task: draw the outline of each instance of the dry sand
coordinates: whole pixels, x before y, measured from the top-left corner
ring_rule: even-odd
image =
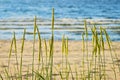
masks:
[[[81,57],[83,56],[82,49],[82,42],[80,41],[69,41],[69,52],[68,59],[72,68],[74,68],[75,63],[76,64],[78,69],[80,69],[81,65],[81,62],[83,58]],[[0,40],[0,74],[3,75],[6,67],[7,69],[8,67],[8,58],[10,47],[11,41],[9,40]],[[28,65],[31,70],[32,60],[33,43],[33,41],[30,41],[26,40],[25,43],[24,51],[23,56],[23,75],[24,75],[27,73]],[[60,65],[62,61],[62,47],[61,49],[62,45],[62,42],[60,41],[55,41],[54,44],[54,64],[52,65],[56,66]],[[112,68],[111,70],[112,63],[110,54],[110,50],[109,50],[107,45],[105,45],[106,64],[106,69],[108,70],[106,70],[108,78],[107,79],[111,80],[115,80],[114,78],[114,74]],[[120,72],[118,72],[117,64],[118,65],[120,65],[120,42],[113,42],[113,48],[116,52],[118,56],[118,61],[115,60],[116,67],[115,65],[116,70],[117,80],[120,80]],[[16,61],[14,48],[13,48],[10,65],[11,74],[16,73],[17,69],[15,69],[16,65],[20,65],[19,64],[19,63],[17,64]],[[37,69],[38,63],[38,41],[36,41],[35,48],[35,66]],[[19,40],[17,42],[17,48],[18,54],[17,52],[18,57],[18,61],[20,62],[20,58],[21,42],[23,41]],[[42,41],[42,50],[43,56],[45,59],[45,54],[44,41]],[[91,53],[92,49],[92,45],[91,42],[88,42],[89,53]],[[48,52],[49,50],[49,45],[47,40]],[[116,53],[112,52],[113,56],[114,56],[114,54]]]

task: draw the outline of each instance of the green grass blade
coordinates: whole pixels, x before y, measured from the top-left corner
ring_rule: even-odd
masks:
[[[23,67],[22,62],[23,58],[22,60],[23,55],[24,45],[25,36],[26,30],[25,28],[24,31],[22,41],[21,54],[20,67],[20,73],[21,79],[19,80],[22,80],[22,65]]]
[[[0,80],[3,80],[3,78],[1,74],[0,75]]]
[[[26,27],[24,30],[22,41],[21,53],[23,53],[24,47],[24,43],[26,31]]]
[[[45,80],[45,78],[37,71],[35,72],[34,72],[37,77],[37,80]]]
[[[50,80],[52,80],[53,68],[53,54],[54,50],[53,52],[54,42],[54,7],[52,10],[52,36],[50,49],[50,56],[51,60],[49,61],[51,61],[50,68]]]
[[[19,71],[19,66],[18,68],[19,63],[18,62],[17,49],[16,36],[14,31],[13,36],[14,34],[14,40],[13,41],[15,50],[15,54],[17,67],[18,73]]]
[[[12,52],[12,48],[14,39],[14,37],[11,42],[11,44],[9,54],[8,66],[8,70],[9,70],[10,64],[10,60]]]
[[[5,67],[5,71],[7,80],[10,80],[10,77],[8,72],[6,68]]]
[[[14,41],[15,53],[17,53],[17,48],[16,41],[16,37],[15,32],[13,33],[14,37]]]
[[[87,22],[88,21],[84,20],[84,24],[86,37],[88,37],[88,31],[87,26]]]
[[[34,80],[34,72],[33,74],[34,68],[34,64],[35,52],[35,44],[36,32],[36,25],[37,27],[36,21],[36,17],[35,15],[34,22],[34,32],[33,37],[34,35],[33,44],[33,51],[32,58],[33,56],[32,63],[32,80]]]

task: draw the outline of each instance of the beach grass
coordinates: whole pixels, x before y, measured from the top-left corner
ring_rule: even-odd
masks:
[[[17,52],[17,45],[15,31],[13,34],[13,38],[12,38],[9,52],[8,61],[8,68],[5,68],[4,73],[0,74],[0,79],[3,80],[58,80],[56,79],[63,80],[109,80],[108,75],[109,77],[109,73],[107,72],[106,65],[105,42],[106,43],[108,44],[109,50],[110,58],[112,63],[110,69],[113,73],[112,77],[113,76],[114,76],[112,80],[119,80],[116,76],[120,74],[120,71],[119,72],[116,70],[120,70],[120,68],[120,67],[118,64],[116,68],[116,65],[113,63],[118,60],[119,60],[118,56],[112,48],[112,41],[111,41],[107,32],[105,28],[100,27],[100,35],[98,35],[98,32],[95,25],[91,28],[90,29],[92,33],[92,51],[90,51],[88,36],[88,28],[86,20],[84,22],[84,31],[81,37],[82,37],[82,48],[81,53],[82,51],[82,56],[79,57],[82,58],[82,61],[77,64],[71,65],[71,60],[69,60],[69,38],[64,34],[62,38],[61,48],[62,62],[61,64],[55,65],[54,64],[54,53],[55,55],[54,50],[55,41],[54,38],[54,21],[55,23],[54,14],[54,7],[52,10],[51,30],[51,39],[49,40],[42,40],[41,37],[39,29],[37,25],[37,19],[35,16],[34,21],[33,39],[32,52],[28,54],[32,54],[31,67],[30,65],[26,66],[27,68],[26,74],[24,76],[23,67],[23,63],[24,55],[23,55],[25,47],[25,41],[26,29],[24,29],[23,37],[22,40],[21,45],[20,60],[19,62],[18,55],[19,55]],[[14,50],[16,60],[15,60],[17,65],[14,66],[14,70],[15,71],[11,72],[11,59],[13,52]],[[34,52],[36,51],[36,36],[38,36],[38,43],[39,41],[38,47],[39,45],[38,53]],[[36,60],[35,54],[39,55],[36,57],[38,57]],[[37,63],[37,67],[34,65],[36,65],[35,62],[39,62]],[[44,49],[46,51],[43,51],[43,47]],[[43,46],[44,43],[44,48]]]

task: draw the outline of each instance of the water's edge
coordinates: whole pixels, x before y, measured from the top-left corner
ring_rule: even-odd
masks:
[[[11,39],[11,38],[14,30],[16,33],[16,35],[18,39],[21,39],[22,37],[23,31],[25,27],[27,29],[26,38],[26,39],[31,40],[33,39],[33,35],[32,37],[33,32],[34,20],[33,18],[9,18],[7,19],[0,19],[0,40],[4,40]],[[55,32],[55,40],[61,40],[62,35],[65,34],[67,37],[68,35],[69,40],[81,40],[81,35],[84,31],[84,21],[85,19],[74,19],[68,18],[64,18],[62,19],[55,19],[55,29],[54,34]],[[120,41],[120,19],[86,19],[87,22],[87,25],[89,33],[89,40],[91,40],[91,35],[90,28],[94,26],[92,25],[96,25],[99,30],[99,27],[103,27],[107,29],[108,33],[109,34],[112,41]],[[45,19],[37,18],[37,24],[41,33],[41,37],[46,39],[50,39],[51,35],[51,19]]]

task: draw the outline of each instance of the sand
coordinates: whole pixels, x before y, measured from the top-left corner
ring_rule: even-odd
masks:
[[[77,66],[77,68],[80,69],[81,67],[81,63],[83,58],[82,55],[83,57],[82,46],[82,41],[69,41],[69,52],[68,59],[73,70],[74,72],[74,68],[76,64]],[[11,40],[0,40],[0,74],[2,75],[6,74],[4,73],[5,71],[5,67],[7,70],[8,66],[8,57],[10,48]],[[26,40],[25,43],[23,55],[23,76],[27,73],[28,65],[30,70],[31,70],[32,62],[33,41]],[[17,51],[18,60],[19,62],[17,63],[16,64],[15,52],[13,47],[12,55],[10,61],[10,67],[11,73],[14,77],[14,73],[18,72],[17,71],[16,66],[17,64],[19,67],[20,62],[20,57],[21,53],[20,54],[21,48],[21,42],[22,42],[21,40],[17,40],[17,49],[18,53]],[[55,41],[54,44],[54,61],[53,65],[56,66],[60,66],[62,62],[62,42],[60,41]],[[114,77],[114,73],[112,69],[111,70],[112,63],[113,65],[111,58],[110,51],[106,43],[105,42],[105,47],[106,63],[106,67],[107,71],[106,69],[107,75],[108,76],[107,79],[110,80],[115,80]],[[117,65],[120,65],[120,42],[113,42],[112,45],[114,47],[112,47],[115,51],[118,57],[118,60],[114,59],[114,64],[116,64],[115,66],[117,78],[117,80],[120,80],[120,72],[118,72],[118,68]],[[35,69],[37,69],[38,63],[38,41],[36,41],[35,48]],[[45,54],[45,52],[44,41],[42,41],[42,50],[43,58],[46,58],[45,57],[46,52]],[[89,51],[88,51],[91,55],[92,49],[92,44],[93,43],[89,42],[88,43],[89,48],[88,46]],[[47,40],[47,44],[48,50],[49,52],[49,44]],[[113,53],[112,51],[113,56],[115,55],[114,51]],[[45,63],[45,59],[44,59],[44,63]],[[87,60],[86,63],[84,64],[87,64]],[[89,56],[91,56],[90,54]],[[57,69],[59,69],[58,67]]]

